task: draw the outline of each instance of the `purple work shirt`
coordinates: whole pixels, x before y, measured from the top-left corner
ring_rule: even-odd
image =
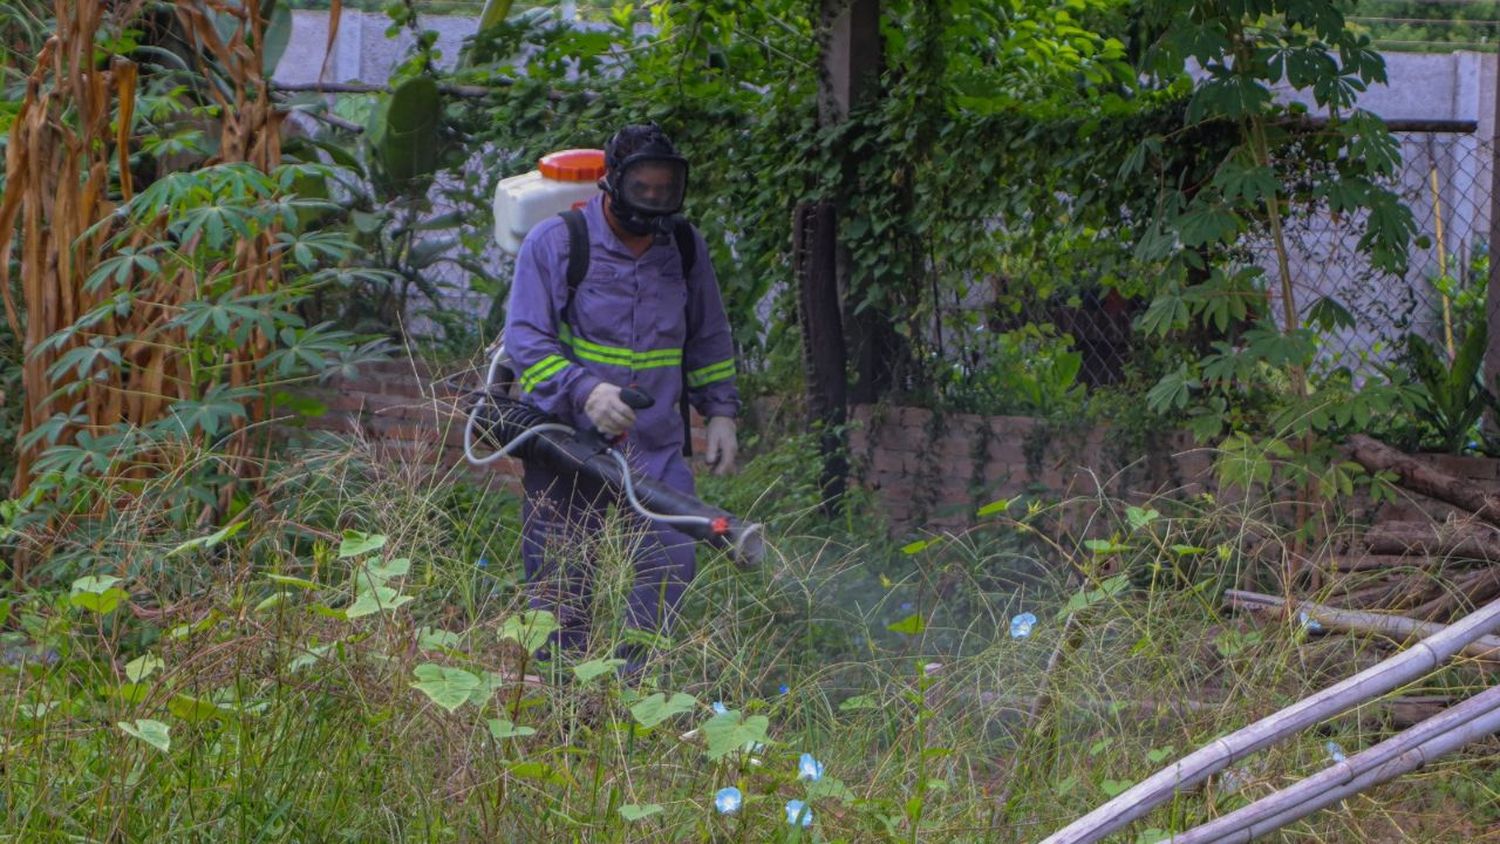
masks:
[[[690,277],[684,280],[679,250],[673,237],[653,245],[638,259],[610,229],[603,215],[603,194],[595,195],[583,209],[590,238],[590,266],[575,294],[570,314],[561,313],[567,301],[568,228],[556,215],[534,226],[521,245],[507,308],[504,341],[527,402],[577,428],[593,427],[583,410],[588,395],[603,380],[623,387],[634,384],[656,398],[653,407],[638,411],[628,438],[654,475],[664,471],[664,457],[681,449],[684,437],[678,403],[685,379],[691,404],[705,417],[737,415],[739,408],[730,331],[717,281],[702,237],[694,230],[695,263]]]

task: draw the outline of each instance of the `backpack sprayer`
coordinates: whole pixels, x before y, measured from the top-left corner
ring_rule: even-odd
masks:
[[[740,566],[756,566],[764,555],[764,530],[760,524],[744,522],[731,514],[656,481],[636,475],[613,443],[596,430],[579,431],[512,397],[513,376],[501,342],[492,351],[484,384],[462,398],[467,415],[464,431],[464,455],[472,465],[483,466],[509,456],[541,464],[558,473],[584,476],[621,495],[633,511],[652,522],[668,525],[711,546],[728,550]],[[502,250],[514,254],[531,228],[539,221],[582,204],[599,191],[596,182],[604,173],[604,153],[600,150],[566,150],[544,156],[533,171],[499,181],[494,200],[496,242]],[[655,398],[631,386],[621,389],[621,399],[635,410],[653,406]],[[475,452],[480,440],[496,450],[482,457]]]
[[[726,511],[711,506],[666,485],[634,474],[625,457],[598,430],[579,431],[509,396],[509,378],[500,378],[501,371],[509,371],[503,345],[494,348],[483,387],[467,394],[463,400],[468,410],[464,433],[465,458],[473,465],[484,466],[509,456],[537,462],[558,473],[583,476],[621,494],[632,509],[643,518],[672,527],[711,546],[728,550],[737,564],[746,567],[757,565],[765,553],[763,525],[744,522]],[[621,389],[621,400],[637,410],[652,406],[654,398],[634,387]],[[475,452],[479,439],[497,450],[482,456]]]

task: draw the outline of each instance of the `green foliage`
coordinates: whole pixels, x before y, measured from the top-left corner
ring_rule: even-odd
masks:
[[[1057,335],[1050,325],[1028,324],[1022,328],[994,335],[976,342],[972,353],[981,362],[973,367],[954,365],[944,370],[933,367],[939,406],[956,411],[997,413],[1059,418],[1077,416],[1085,404],[1085,389],[1079,378],[1084,356],[1074,349],[1071,338]]]
[[[140,343],[184,343],[171,352],[183,364],[175,391],[180,397],[162,418],[141,428],[125,424],[70,433],[80,409],[55,414],[30,435],[49,447],[37,463],[38,488],[55,498],[35,516],[90,507],[97,493],[89,479],[151,464],[164,449],[213,449],[251,416],[251,404],[269,402],[273,392],[340,372],[352,372],[360,363],[384,357],[384,346],[324,323],[310,324],[298,314],[300,305],[329,283],[328,267],[356,254],[354,244],[333,236],[318,239],[315,251],[295,233],[295,211],[319,203],[292,192],[297,177],[338,178],[338,167],[295,163],[265,174],[245,164],[225,164],[166,176],[143,188],[118,214],[125,223],[111,240],[118,254],[97,267],[87,284],[113,292],[109,299],[43,344],[60,346],[75,337],[86,341],[58,358],[52,368],[55,375],[74,369],[80,376],[53,400],[76,401],[90,374],[105,368],[123,369],[129,383]],[[197,293],[161,324],[155,337],[117,336],[100,329],[110,318],[152,306],[152,289],[126,280],[128,264],[172,276],[183,274],[201,279]],[[187,470],[173,495],[163,500],[162,518],[188,524],[206,507],[217,507],[220,490],[237,479],[221,463],[207,460]],[[274,246],[270,257],[283,281],[266,293],[244,293],[238,277],[224,270],[242,241],[282,226],[289,234]],[[251,343],[264,343],[265,351],[248,374],[235,351]],[[158,226],[164,229],[161,240],[153,239]]]
[[[515,590],[468,610],[457,600],[473,568],[443,542],[446,518],[432,489],[408,488],[294,454],[298,484],[284,486],[247,526],[210,543],[208,530],[176,544],[179,569],[152,576],[103,577],[0,601],[4,823],[18,837],[169,837],[191,810],[201,833],[220,838],[256,837],[554,840],[587,828],[590,840],[965,840],[1034,841],[1198,746],[1265,714],[1267,701],[1288,702],[1342,678],[1377,657],[1376,645],[1341,637],[1312,637],[1296,623],[1252,622],[1220,612],[1217,585],[1251,576],[1237,542],[1260,504],[1221,506],[1208,499],[1092,503],[1087,541],[1062,529],[1042,551],[1024,541],[1027,524],[1062,524],[1049,506],[991,508],[984,526],[911,554],[871,535],[777,540],[781,558],[769,572],[741,572],[707,557],[684,614],[635,686],[604,680],[624,631],[613,624],[625,561],[602,557],[598,636],[569,678],[529,680],[498,630],[536,627]],[[1494,760],[1462,753],[1446,760],[1443,778],[1418,777],[1341,811],[1316,814],[1295,831],[1327,840],[1369,840],[1399,811],[1411,836],[1442,841],[1494,791]],[[1325,768],[1329,738],[1352,750],[1385,738],[1379,706],[1273,748],[1144,820],[1165,836],[1229,811],[1286,779]],[[399,579],[414,600],[396,612],[349,619],[336,612],[369,573]],[[1419,682],[1427,693],[1461,696],[1484,686],[1476,668],[1456,662]],[[97,545],[102,569],[141,551],[137,524]],[[114,591],[125,596],[107,617],[72,605],[71,595]],[[883,636],[908,600],[919,605],[924,629]],[[1043,619],[1024,637],[1007,637],[1005,620],[1024,609]],[[714,809],[714,792],[733,786],[742,800],[732,815]],[[888,584],[872,560],[883,555],[910,567]],[[100,781],[131,784],[120,801],[98,801]],[[176,582],[196,583],[190,600],[158,601]],[[193,579],[188,567],[240,572],[238,577]],[[971,574],[1012,577],[990,592]],[[874,599],[849,600],[848,586],[863,582]],[[812,820],[807,831],[788,825],[802,811]],[[629,540],[606,527],[604,545]]]
[[[1479,321],[1469,326],[1452,359],[1417,334],[1406,335],[1406,347],[1397,365],[1384,367],[1385,373],[1405,400],[1402,408],[1408,415],[1398,419],[1397,445],[1414,450],[1437,450],[1458,455],[1482,440],[1481,425],[1485,413],[1500,410],[1500,402],[1483,381],[1483,367],[1487,336],[1486,323]]]
[[[443,103],[436,82],[429,76],[417,76],[402,81],[371,115],[368,131],[368,142],[375,153],[379,167],[376,171],[377,177],[389,188],[399,192],[424,193],[438,164],[439,146],[439,124]]]

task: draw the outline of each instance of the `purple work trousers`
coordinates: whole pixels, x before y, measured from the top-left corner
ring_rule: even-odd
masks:
[[[561,627],[552,640],[561,650],[580,653],[587,649],[595,578],[606,507],[616,503],[626,529],[624,540],[634,568],[634,582],[629,594],[626,622],[629,628],[663,634],[673,620],[687,585],[695,575],[695,551],[692,538],[670,527],[648,521],[634,513],[622,496],[582,476],[559,474],[528,463],[524,475],[522,558],[531,608],[552,611]],[[694,479],[681,453],[672,453],[644,461],[630,461],[643,474],[688,494],[694,493]],[[627,647],[618,654],[628,659],[627,672],[640,668],[645,650]]]

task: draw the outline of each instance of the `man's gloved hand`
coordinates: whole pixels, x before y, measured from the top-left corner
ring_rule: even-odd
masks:
[[[620,398],[621,388],[610,383],[602,382],[590,392],[585,402],[584,412],[602,434],[611,437],[617,436],[629,428],[635,422],[635,411]]]
[[[732,417],[716,416],[708,419],[706,426],[706,443],[705,460],[713,469],[715,474],[724,475],[734,471],[737,452],[736,422]]]

